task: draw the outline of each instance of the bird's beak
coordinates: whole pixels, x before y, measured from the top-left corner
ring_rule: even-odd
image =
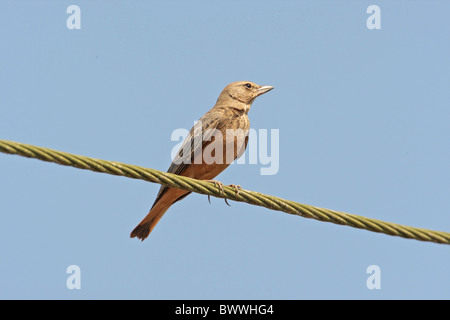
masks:
[[[272,86],[261,86],[257,91],[257,96],[259,96],[270,91],[271,90],[275,88]]]

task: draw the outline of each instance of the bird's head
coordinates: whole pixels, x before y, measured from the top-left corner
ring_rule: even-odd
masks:
[[[247,81],[237,81],[239,82],[234,82],[226,86],[220,95],[219,100],[223,99],[224,100],[233,99],[238,101],[242,103],[250,105],[257,97],[275,88],[271,86],[263,86]]]

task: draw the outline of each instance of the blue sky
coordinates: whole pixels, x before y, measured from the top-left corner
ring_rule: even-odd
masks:
[[[88,156],[166,170],[171,162],[172,132],[178,128],[188,128],[213,106],[225,84],[244,79],[276,88],[255,101],[249,114],[252,129],[279,129],[280,170],[274,175],[260,175],[261,164],[233,165],[217,178],[222,182],[304,203],[412,226],[450,232],[449,201],[450,72],[449,3],[445,1],[245,1],[195,1],[187,3],[180,1],[1,1],[0,6],[0,33],[3,44],[0,54],[0,139],[17,141]],[[160,185],[71,168],[0,153],[0,298],[38,299],[450,299],[450,258],[448,246],[402,239],[303,218],[231,201],[229,208],[223,200],[194,194],[171,207],[147,240],[143,242],[128,238],[132,229],[147,214]],[[66,29],[66,8],[73,3],[81,8],[81,30]],[[367,6],[374,4],[381,8],[381,30],[369,30],[366,26]],[[76,264],[81,270],[81,290],[68,290],[66,268]],[[368,290],[366,268],[376,264],[381,270],[381,290]]]

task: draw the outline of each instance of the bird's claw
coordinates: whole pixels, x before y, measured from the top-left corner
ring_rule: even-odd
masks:
[[[216,180],[207,180],[207,182],[214,183],[214,186],[219,188],[219,192],[222,193],[224,193],[223,185],[224,187],[223,183],[220,182]]]
[[[227,186],[231,187],[235,189],[235,195],[239,195],[239,193],[242,188],[240,185],[237,185],[231,184]],[[228,206],[231,206],[227,201],[226,197],[225,200],[225,201]]]
[[[222,193],[224,193],[223,185],[224,184],[216,180],[206,180],[206,181],[214,184],[214,186],[219,188],[219,192]],[[208,195],[208,199],[209,203],[211,203],[210,196],[211,195]]]
[[[231,184],[227,186],[234,188],[235,190],[236,195],[239,195],[240,190],[242,190],[242,187],[239,185],[237,185]]]
[[[216,180],[207,180],[208,182],[213,183],[214,183],[215,186],[219,188],[219,192],[222,193],[224,193],[224,184]],[[238,195],[239,195],[239,193],[242,188],[240,185],[236,185],[232,184],[227,186],[231,187],[235,189],[235,194]],[[225,203],[229,206],[231,206],[228,202],[226,197],[225,199],[224,197]],[[208,195],[208,199],[209,203],[211,203],[210,199],[210,195]]]

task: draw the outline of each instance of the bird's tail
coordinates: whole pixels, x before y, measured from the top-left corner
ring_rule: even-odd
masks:
[[[139,223],[131,233],[130,236],[132,238],[136,237],[142,241],[148,237],[150,233],[159,221],[170,206],[162,202],[158,202],[154,205],[146,217]]]

